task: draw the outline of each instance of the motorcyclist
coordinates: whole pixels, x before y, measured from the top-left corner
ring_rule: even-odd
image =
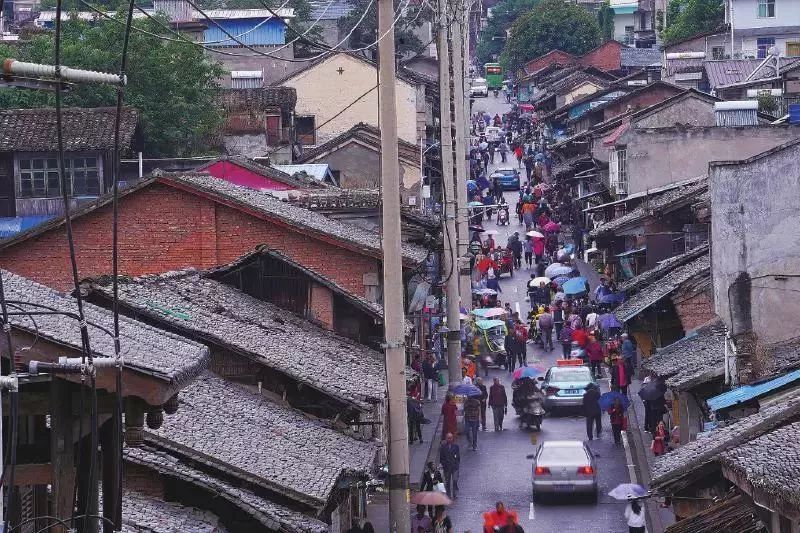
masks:
[[[541,423],[541,418],[544,414],[543,404],[545,396],[534,380],[527,378],[523,378],[512,384],[513,392],[512,403],[519,418],[519,426],[521,430],[524,424],[529,428],[533,426],[539,427]]]

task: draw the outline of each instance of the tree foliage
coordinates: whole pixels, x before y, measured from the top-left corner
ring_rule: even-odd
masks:
[[[597,13],[598,23],[600,30],[602,42],[606,42],[614,39],[614,18],[615,14],[608,0],[600,7]]]
[[[145,149],[148,156],[180,156],[201,153],[216,146],[223,116],[218,101],[220,87],[217,80],[223,73],[220,66],[209,61],[201,49],[189,44],[170,42],[132,31],[129,45],[128,84],[125,90],[125,104],[135,107],[139,112],[145,139]],[[62,26],[62,63],[71,67],[110,72],[118,72],[124,30],[123,25],[108,21],[91,25],[71,19]],[[84,107],[113,106],[116,102],[116,91],[113,87],[96,85],[77,85],[63,96],[63,105]],[[27,43],[13,48],[6,46],[0,53],[22,60],[54,64],[53,33],[36,35]],[[54,93],[15,88],[0,89],[0,108],[28,108],[54,105]],[[136,26],[154,33],[161,32],[156,24],[148,20],[136,20]],[[123,21],[123,14],[118,14],[118,20]]]
[[[348,0],[348,4],[352,7],[351,12],[338,20],[338,28],[343,37],[354,29],[347,45],[350,49],[362,48],[374,43],[378,40],[377,21],[377,2],[368,0]],[[415,6],[408,6],[402,13],[394,26],[395,34],[396,55],[401,56],[415,55],[421,52],[429,42],[423,42],[414,32],[425,23],[433,21],[434,13],[427,3],[420,3]],[[377,57],[377,47],[373,47],[361,53],[367,57],[372,58]],[[394,0],[393,5],[396,14],[401,6],[407,3],[403,0]],[[367,8],[367,13],[363,20],[358,23]]]
[[[482,30],[476,51],[478,65],[496,61],[502,51],[506,38],[506,31],[519,16],[529,12],[538,4],[540,0],[503,0],[491,9],[491,15],[488,20],[486,27]]]
[[[554,49],[559,49],[577,55],[581,55],[598,45],[600,40],[600,32],[596,19],[580,6],[559,0],[542,0],[532,11],[517,18],[511,27],[511,32],[501,55],[501,62],[512,71],[519,69],[528,61]]]
[[[721,26],[724,21],[724,6],[722,0],[672,0],[669,4],[667,10],[667,24],[662,33],[663,40],[667,44],[685,39],[697,34],[711,31]]]

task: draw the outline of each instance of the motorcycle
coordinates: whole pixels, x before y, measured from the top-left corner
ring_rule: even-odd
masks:
[[[539,432],[545,412],[543,405],[544,395],[534,382],[528,378],[523,378],[512,384],[513,392],[512,399],[512,403],[518,417],[519,424],[519,428],[522,429],[523,425],[529,429],[533,427]]]
[[[509,224],[509,211],[507,207],[500,207],[498,211],[497,218],[497,225],[503,226]]]
[[[499,95],[499,91],[498,89],[494,89],[493,92],[495,98],[497,98]]]

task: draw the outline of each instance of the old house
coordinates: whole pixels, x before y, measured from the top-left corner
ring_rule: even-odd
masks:
[[[621,54],[623,49],[627,48],[625,45],[615,40],[611,40],[605,42],[578,58],[577,63],[586,67],[593,67],[599,70],[616,74],[621,73]]]
[[[617,77],[592,67],[586,67],[574,66],[561,69],[537,82],[536,96],[530,100],[539,114],[548,113],[564,105],[599,91],[611,85]]]
[[[191,267],[206,269],[230,263],[263,243],[278,250],[298,263],[317,271],[358,295],[373,301],[380,301],[381,246],[378,233],[328,218],[321,214],[286,203],[262,192],[239,186],[202,174],[166,175],[149,179],[121,192],[119,205],[120,245],[120,272],[132,276],[154,274]],[[0,264],[4,267],[61,290],[71,287],[64,220],[60,218],[0,243]],[[109,254],[111,218],[110,198],[104,197],[74,213],[73,224],[81,278],[102,276],[111,270]],[[404,264],[411,268],[426,259],[428,251],[419,245],[403,244]]]
[[[298,70],[276,81],[271,84],[294,88],[297,92],[297,103],[295,109],[295,131],[297,142],[305,147],[316,147],[345,132],[358,123],[366,123],[378,127],[377,84],[377,65],[356,54],[341,52],[310,61]],[[426,85],[416,79],[398,72],[396,87],[399,138],[413,145],[418,145],[420,139],[425,138],[427,109],[431,103],[426,100]]]
[[[262,165],[250,159],[239,156],[232,156],[212,160],[196,168],[195,172],[203,172],[226,182],[260,191],[267,192],[273,196],[282,198],[287,197],[290,191],[300,191],[326,189],[326,184],[309,176],[297,173],[290,174],[281,170],[277,167]]]
[[[24,229],[30,221],[40,222],[63,213],[58,165],[58,151],[55,110],[50,108],[0,111],[0,206],[0,214],[5,225]],[[65,158],[65,178],[70,189],[67,193],[73,208],[107,193],[113,186],[112,159],[116,108],[64,108],[62,112]],[[125,152],[137,149],[141,140],[136,109],[125,107],[121,116],[120,147]]]
[[[378,189],[381,184],[380,157],[380,132],[378,128],[365,123],[358,123],[346,131],[312,149],[304,151],[295,161],[302,164],[315,163],[327,163],[340,187],[347,189]],[[419,205],[422,175],[421,151],[418,146],[399,138],[398,147],[400,171],[401,195],[408,206],[413,197],[414,205]]]
[[[662,79],[683,87],[708,91],[708,86],[704,71],[704,62],[708,60],[722,60],[731,58],[729,51],[730,34],[726,28],[719,28],[664,45],[662,61]]]
[[[297,96],[293,89],[285,87],[259,87],[255,88],[227,89],[222,92],[222,105],[225,118],[223,129],[223,140],[227,153],[251,158],[268,156],[272,163],[291,163],[293,147],[296,143],[294,132],[294,112]]]
[[[791,0],[725,0],[726,21],[730,26],[730,42],[733,46],[727,50],[731,57],[764,59],[768,54],[772,47],[783,57],[800,57],[800,4]]]

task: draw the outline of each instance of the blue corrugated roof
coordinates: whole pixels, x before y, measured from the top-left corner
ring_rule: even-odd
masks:
[[[708,407],[713,411],[727,408],[753,399],[778,389],[795,381],[800,380],[800,369],[778,377],[753,384],[745,385],[707,400]]]
[[[45,222],[53,218],[53,215],[33,215],[35,216],[15,217],[0,217],[0,239],[8,238]]]

